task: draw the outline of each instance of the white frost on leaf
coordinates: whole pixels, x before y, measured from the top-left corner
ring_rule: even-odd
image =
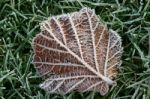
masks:
[[[33,46],[34,52],[33,63],[38,72],[42,75],[45,80],[40,86],[43,89],[51,93],[65,94],[74,91],[82,92],[89,91],[93,91],[100,92],[101,95],[105,95],[108,92],[110,84],[111,85],[117,84],[113,80],[117,75],[117,66],[121,66],[121,61],[120,59],[123,51],[121,39],[119,35],[115,31],[107,29],[107,26],[100,23],[95,13],[95,11],[88,8],[83,8],[78,12],[74,12],[70,14],[66,14],[58,16],[54,16],[40,24],[41,26],[41,31],[33,40]]]

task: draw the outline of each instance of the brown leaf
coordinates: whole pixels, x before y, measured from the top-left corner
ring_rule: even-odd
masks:
[[[113,80],[117,75],[117,66],[120,66],[121,62],[120,58],[122,53],[121,39],[119,35],[115,31],[107,29],[106,25],[103,25],[98,19],[95,13],[95,11],[88,8],[82,8],[79,12],[75,12],[70,14],[66,14],[52,17],[42,23],[41,24],[41,33],[37,34],[33,41],[33,47],[35,55],[34,54],[33,62],[38,72],[46,79],[40,86],[42,88],[51,93],[55,93],[64,94],[74,91],[82,92],[89,91],[95,91],[100,92],[101,95],[105,95],[109,89],[109,85],[116,84]]]

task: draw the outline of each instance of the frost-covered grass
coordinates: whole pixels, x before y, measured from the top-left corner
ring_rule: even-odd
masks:
[[[150,0],[0,0],[0,99],[31,99],[35,98],[40,99],[78,99],[76,98],[85,99],[150,99]],[[123,45],[124,49],[123,58],[122,56],[123,63],[119,69],[119,74],[117,80],[118,85],[110,91],[107,95],[102,97],[99,93],[92,92],[80,93],[71,93],[64,96],[63,95],[49,94],[39,88],[38,84],[41,83],[42,80],[37,74],[32,63],[31,64],[33,52],[31,45],[32,38],[39,32],[39,23],[44,20],[48,17],[54,15],[76,11],[77,11],[83,7],[89,7],[95,9],[98,16],[102,20],[107,23],[108,27],[118,32],[122,38]]]

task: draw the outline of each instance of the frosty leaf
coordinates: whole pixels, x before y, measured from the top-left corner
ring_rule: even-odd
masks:
[[[70,14],[66,14],[52,17],[42,23],[41,24],[41,33],[37,34],[33,41],[33,47],[35,55],[34,54],[33,62],[38,72],[46,79],[40,86],[42,88],[46,90],[51,93],[56,93],[65,94],[74,91],[82,92],[89,91],[95,91],[100,92],[101,95],[105,95],[109,89],[109,85],[115,84],[115,81],[113,81],[117,74],[117,66],[121,65],[121,60],[120,60],[122,52],[121,39],[119,35],[113,30],[108,30],[106,26],[99,22],[98,18],[95,14],[95,11],[88,8],[82,8],[79,12],[75,12]]]

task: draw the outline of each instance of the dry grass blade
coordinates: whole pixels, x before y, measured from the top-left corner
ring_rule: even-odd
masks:
[[[122,53],[121,38],[116,32],[112,30],[108,30],[106,26],[99,22],[94,10],[87,8],[82,8],[79,12],[75,12],[70,14],[66,14],[52,17],[42,23],[41,24],[41,32],[34,38],[33,43],[34,54],[35,53],[33,62],[35,65],[35,67],[38,71],[46,80],[41,84],[41,88],[45,89],[51,93],[56,93],[65,94],[72,91],[84,92],[87,91],[95,91],[100,92],[101,95],[105,95],[109,89],[109,85],[114,85],[116,81],[113,81],[117,74],[117,66],[121,65],[121,60],[120,60]]]

